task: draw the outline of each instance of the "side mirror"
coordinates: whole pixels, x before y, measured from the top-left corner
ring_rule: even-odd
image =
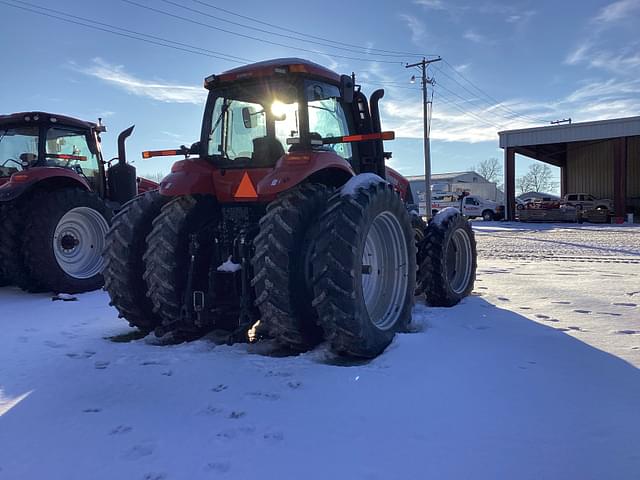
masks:
[[[242,116],[244,127],[248,129],[255,128],[257,124],[255,117],[255,112],[254,108],[250,107],[242,107]]]
[[[343,103],[352,103],[354,98],[354,85],[352,77],[348,75],[341,75],[340,82],[340,90],[342,97]]]
[[[192,144],[189,149],[189,153],[192,155],[197,155],[201,154],[201,150],[200,152],[201,147],[201,143],[202,142],[198,141]]]

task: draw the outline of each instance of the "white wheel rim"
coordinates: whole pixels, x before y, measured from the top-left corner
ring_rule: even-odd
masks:
[[[88,279],[101,272],[103,265],[102,252],[104,248],[106,234],[109,227],[107,220],[97,211],[88,207],[77,207],[67,212],[61,219],[56,227],[53,238],[53,249],[58,266],[68,275],[77,279]]]
[[[467,288],[471,279],[472,267],[472,255],[471,242],[468,234],[464,229],[458,228],[453,233],[450,241],[451,243],[447,251],[447,257],[446,261],[447,267],[447,276],[451,290],[457,294],[462,294]]]
[[[409,282],[408,277],[408,250],[402,226],[396,216],[389,212],[383,212],[374,219],[367,234],[362,255],[362,265],[361,282],[364,301],[371,321],[379,330],[389,330],[394,326],[403,310]]]

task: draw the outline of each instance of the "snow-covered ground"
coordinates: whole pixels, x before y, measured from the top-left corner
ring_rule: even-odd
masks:
[[[453,309],[433,309],[418,303],[414,313],[414,333],[402,334],[382,356],[368,363],[338,362],[322,348],[299,357],[269,357],[269,344],[220,346],[207,339],[180,345],[159,345],[155,338],[129,339],[130,330],[109,306],[103,292],[80,295],[77,302],[52,301],[47,295],[28,295],[11,288],[0,289],[0,479],[311,479],[638,479],[640,468],[640,227],[559,227],[477,222],[476,228],[480,257],[475,294]]]

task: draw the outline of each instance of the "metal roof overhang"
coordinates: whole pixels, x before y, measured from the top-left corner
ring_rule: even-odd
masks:
[[[510,130],[499,132],[500,148],[513,148],[515,152],[556,166],[561,166],[567,150],[567,144],[574,142],[590,142],[597,143],[607,139],[640,135],[640,116],[589,122],[530,128],[526,129]]]

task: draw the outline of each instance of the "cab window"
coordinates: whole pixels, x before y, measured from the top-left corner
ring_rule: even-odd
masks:
[[[339,137],[349,135],[349,128],[346,116],[340,101],[340,93],[337,87],[319,82],[310,81],[306,83],[306,94],[308,107],[309,125],[309,131],[311,136],[318,136],[322,138]],[[332,149],[340,156],[345,159],[350,159],[352,155],[351,145],[347,143],[339,143],[326,146]]]
[[[0,177],[9,176],[27,167],[32,166],[37,162],[38,152],[38,127],[34,126],[29,127],[11,128],[0,128]]]
[[[90,182],[94,182],[99,176],[99,165],[97,152],[92,152],[89,147],[89,143],[87,138],[88,132],[56,127],[48,129],[46,136],[45,151],[45,165],[72,169],[81,175],[85,176]]]
[[[570,201],[576,201],[577,199],[577,195],[568,195],[567,200]]]

